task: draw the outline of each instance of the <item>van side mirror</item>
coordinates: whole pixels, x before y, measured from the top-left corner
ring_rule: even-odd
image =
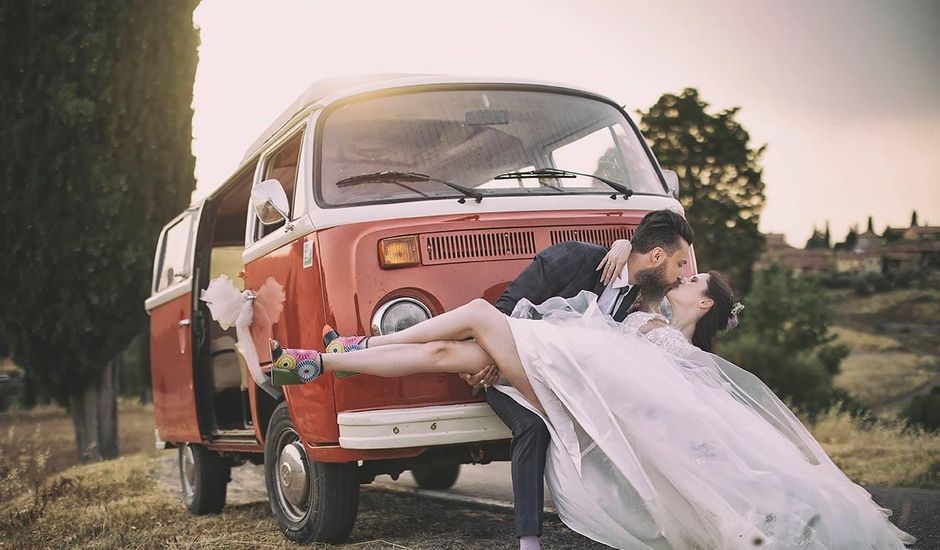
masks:
[[[679,181],[678,176],[676,172],[672,170],[662,170],[667,186],[669,192],[674,198],[679,199]]]
[[[280,182],[276,179],[269,179],[260,183],[251,190],[251,201],[257,216],[264,225],[270,225],[285,221],[289,224],[289,203],[285,192]]]

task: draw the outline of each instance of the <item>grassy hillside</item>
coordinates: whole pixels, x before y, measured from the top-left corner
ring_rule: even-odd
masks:
[[[904,289],[860,297],[849,291],[833,291],[832,296],[837,315],[835,333],[841,342],[850,347],[851,353],[842,366],[842,373],[835,379],[837,384],[877,411],[886,414],[897,413],[911,397],[940,383],[940,290]]]

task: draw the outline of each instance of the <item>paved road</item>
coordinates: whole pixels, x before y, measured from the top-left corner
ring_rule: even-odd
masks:
[[[892,518],[895,524],[918,538],[918,542],[913,548],[921,550],[940,550],[940,490],[869,487],[868,489],[879,504],[894,511]],[[512,499],[510,466],[508,462],[498,462],[485,465],[464,465],[458,482],[451,490],[441,492],[458,497],[480,498],[510,506]],[[418,487],[410,473],[404,473],[397,482],[386,476],[381,476],[376,479],[377,484],[392,487],[412,489]],[[552,503],[546,490],[546,506],[552,508]]]

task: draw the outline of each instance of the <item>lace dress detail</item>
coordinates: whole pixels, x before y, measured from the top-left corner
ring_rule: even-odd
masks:
[[[642,334],[645,326],[652,321],[659,321],[666,324],[666,326],[657,326],[644,333],[647,339],[671,354],[685,359],[690,356],[698,349],[692,345],[680,331],[668,325],[668,321],[661,315],[647,312],[634,312],[625,319],[623,324],[625,330],[634,330]]]

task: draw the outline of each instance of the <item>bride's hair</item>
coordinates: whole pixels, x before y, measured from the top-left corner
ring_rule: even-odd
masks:
[[[692,338],[692,344],[707,352],[713,351],[715,335],[720,331],[729,327],[729,321],[731,317],[734,300],[733,292],[727,279],[720,273],[716,271],[709,271],[708,283],[704,295],[713,300],[714,304],[697,323]]]

